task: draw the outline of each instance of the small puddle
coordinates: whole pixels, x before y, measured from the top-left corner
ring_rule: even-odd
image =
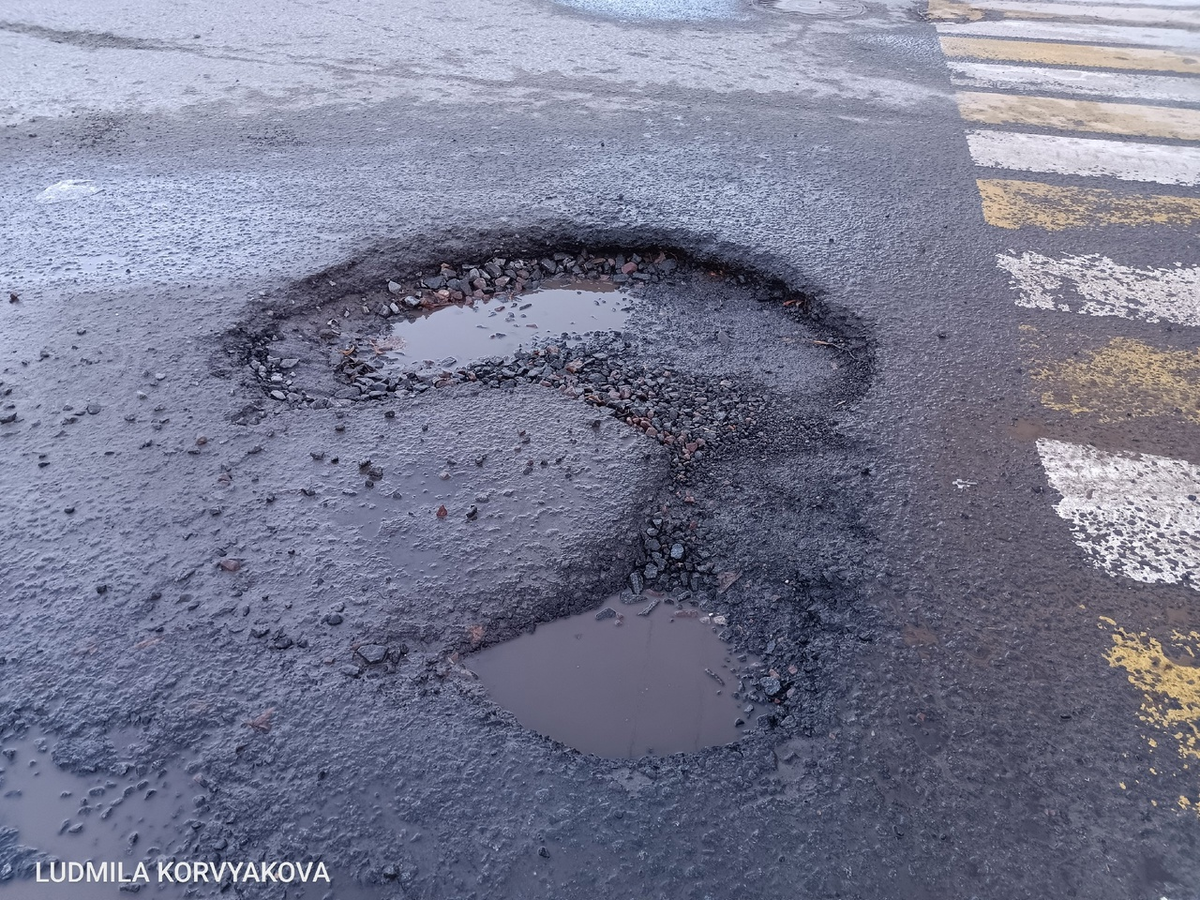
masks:
[[[621,330],[632,308],[632,299],[609,282],[578,282],[569,286],[554,286],[508,298],[500,296],[478,301],[474,305],[456,304],[425,313],[414,319],[405,318],[394,322],[389,337],[377,345],[387,359],[399,363],[406,369],[463,366],[488,358],[510,356],[522,346],[552,342],[564,334],[575,336],[591,332]]]
[[[638,615],[651,601],[629,607],[614,596],[599,612],[595,610],[538,626],[535,632],[483,650],[468,659],[466,665],[477,674],[493,699],[514,713],[524,726],[584,752],[612,758],[689,752],[736,741],[754,721],[754,706],[738,698],[739,674],[761,664],[735,653],[714,632],[712,621],[697,611],[661,603],[648,615]]]
[[[849,18],[861,15],[866,12],[866,7],[856,0],[760,0],[766,8],[781,12],[818,17]]]
[[[91,775],[77,775],[57,767],[50,752],[56,738],[31,735],[18,739],[0,740],[0,827],[17,828],[17,845],[47,854],[46,858],[66,861],[123,862],[130,873],[139,863],[174,851],[186,829],[184,823],[206,819],[207,790],[202,775],[199,781],[178,767],[137,768],[121,763]],[[119,884],[91,885],[82,892],[91,897],[122,897]],[[19,877],[12,881],[0,882],[0,894],[7,896],[9,891],[35,891],[35,885]]]
[[[626,20],[690,21],[738,18],[742,11],[742,0],[557,0],[562,4],[593,15]]]

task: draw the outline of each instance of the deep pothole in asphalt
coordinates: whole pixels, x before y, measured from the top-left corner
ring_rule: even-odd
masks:
[[[778,533],[737,550],[729,535],[760,527],[751,521],[783,498],[747,494],[739,479],[769,472],[777,461],[835,443],[836,420],[869,384],[872,348],[856,319],[825,310],[809,296],[765,275],[665,249],[573,248],[521,254],[497,250],[460,263],[388,267],[380,261],[358,261],[309,280],[268,304],[240,349],[268,402],[339,415],[375,403],[397,424],[430,398],[514,396],[536,389],[591,407],[597,433],[605,416],[614,418],[635,441],[628,452],[665,461],[666,475],[626,532],[603,536],[577,574],[561,573],[555,599],[542,603],[484,602],[462,590],[479,624],[446,633],[443,674],[455,667],[479,674],[489,696],[528,728],[585,752],[613,758],[690,751],[734,741],[748,729],[799,728],[803,703],[822,691],[814,636],[852,601],[854,575],[843,562],[857,553],[852,510],[825,511],[819,496],[809,517],[817,532],[796,543],[817,548],[814,560],[791,559],[773,569],[765,546],[778,550]],[[492,491],[493,454],[431,460],[423,471],[388,472],[374,459],[354,459],[366,490],[341,502],[334,516],[386,546],[393,579],[416,590],[450,584],[471,560],[448,543],[425,539],[413,522],[431,516],[517,543],[527,534],[553,538],[570,509],[533,509],[544,502],[511,486]],[[572,463],[516,428],[504,456],[518,461],[517,479],[558,471],[569,483]],[[244,408],[235,421],[252,425],[268,412],[260,402]],[[358,652],[354,665],[396,667],[395,655],[373,659]],[[775,514],[783,528],[800,527],[798,509]],[[317,464],[339,463],[314,452]]]

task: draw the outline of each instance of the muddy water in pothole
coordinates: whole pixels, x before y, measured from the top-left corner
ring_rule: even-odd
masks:
[[[0,742],[0,827],[17,829],[17,844],[46,854],[44,860],[122,862],[131,873],[139,862],[174,853],[187,821],[202,822],[207,816],[204,808],[206,788],[180,767],[135,768],[122,766],[124,775],[110,771],[81,776],[64,770],[54,763],[50,750],[56,739],[32,735]],[[0,883],[0,897],[47,897],[67,887],[41,884],[19,878]],[[75,885],[81,896],[121,897],[118,884]]]
[[[386,358],[407,368],[419,368],[432,363],[441,366],[464,365],[483,359],[510,355],[523,345],[527,347],[540,339],[544,342],[553,341],[564,333],[576,335],[591,332],[621,330],[632,308],[632,299],[610,283],[578,282],[572,285],[551,287],[513,297],[497,297],[470,305],[452,305],[393,323],[386,351]]]
[[[589,14],[626,20],[691,21],[738,18],[743,12],[741,0],[556,0],[561,4]]]
[[[598,619],[596,610],[537,626],[536,631],[472,655],[465,665],[478,675],[493,700],[513,712],[524,726],[582,751],[606,757],[634,757],[692,751],[737,740],[754,717],[754,707],[733,695],[740,688],[737,671],[755,663],[736,658],[730,646],[720,640],[707,617],[663,603],[646,616],[636,615],[646,604],[622,605],[614,598],[604,608],[617,611],[617,616]]]

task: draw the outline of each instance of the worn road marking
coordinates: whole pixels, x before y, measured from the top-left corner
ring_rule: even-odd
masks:
[[[1031,371],[1031,376],[1044,387],[1041,397],[1042,406],[1076,415],[1087,415],[1100,423],[1114,423],[1149,417],[1182,418],[1200,426],[1200,351],[1180,351],[1162,350],[1130,338],[1114,338],[1103,348],[1080,357],[1049,362]]]
[[[1161,225],[1191,227],[1200,224],[1200,198],[1154,194],[1129,194],[1101,189],[1062,187],[1036,182],[1001,179],[982,179],[977,181],[986,221],[992,225],[1008,229],[1035,227],[1051,231],[1077,227],[1113,225]]]
[[[1200,223],[1200,197],[1176,197],[1169,194],[1129,194],[1089,187],[1060,187],[1036,181],[1017,181],[1005,179],[981,179],[976,181],[983,204],[984,221],[999,228],[1039,227],[1054,233],[1066,228],[1120,224],[1124,226],[1147,226],[1154,223],[1169,226],[1193,227]]]
[[[1200,103],[1200,80],[1167,75],[1120,73],[1078,69],[1065,69],[992,63],[976,63],[951,59],[947,61],[952,83],[958,86],[988,88],[1013,91],[1031,91],[1123,100],[1163,101]]]
[[[955,2],[951,0],[930,0],[928,14],[933,21],[979,21],[990,13],[1006,19],[1067,19],[1175,27],[1200,27],[1200,13],[1190,7],[1195,0],[1182,0],[1175,9],[1167,5],[1137,7],[1067,2],[1027,2],[1023,0],[973,0],[969,2]]]
[[[961,92],[955,95],[963,120],[995,125],[1022,125],[1062,130],[1186,140],[1200,140],[1200,110],[1041,97],[1029,97],[977,92]]]
[[[972,159],[980,166],[1022,171],[1087,176],[1105,176],[1124,180],[1186,186],[1200,185],[1200,147],[1152,144],[1077,137],[979,130],[968,132],[966,136]]]
[[[1183,55],[1160,49],[1097,46],[1077,44],[962,37],[944,35],[940,40],[944,55],[951,57],[962,57],[986,60],[1002,60],[1051,65],[1200,74],[1200,58],[1194,55]]]
[[[1074,541],[1098,567],[1115,576],[1122,576],[1146,583],[1183,584],[1200,591],[1200,467],[1186,461],[1147,454],[1105,452],[1093,447],[1042,438],[1036,444],[1051,487],[1063,496],[1054,509],[1070,526]]]
[[[936,27],[939,34],[947,36],[973,36],[1020,40],[1072,41],[1096,45],[1129,45],[1158,48],[1193,53],[1200,49],[1200,36],[1178,28],[1144,27],[1035,20],[1003,19],[991,21],[984,20],[963,23],[940,23]]]
[[[1180,758],[1189,764],[1200,760],[1200,633],[1173,631],[1170,640],[1165,643],[1144,632],[1127,631],[1110,618],[1101,617],[1101,626],[1112,629],[1113,645],[1105,656],[1112,667],[1126,670],[1129,682],[1144,694],[1139,719],[1155,729],[1161,741],[1174,748]],[[1152,751],[1158,748],[1160,741],[1149,737]],[[1193,808],[1195,801],[1180,804],[1182,808]]]
[[[1164,320],[1183,325],[1200,327],[1200,267],[1140,268],[1121,265],[1102,255],[1067,256],[1056,258],[1026,251],[1019,256],[1002,254],[997,256],[997,265],[1009,274],[1019,295],[1015,303],[1022,307],[1142,320],[1154,323]]]
[[[1195,780],[1189,770],[1200,757],[1200,633],[1173,631],[1168,641],[1161,641],[1145,632],[1135,632],[1121,627],[1111,618],[1101,617],[1100,627],[1112,630],[1113,645],[1105,655],[1110,666],[1125,670],[1129,682],[1143,694],[1138,718],[1154,731],[1143,736],[1152,754],[1162,746],[1172,748],[1182,762],[1181,771],[1171,772],[1173,777],[1186,779],[1191,783],[1186,793],[1177,793],[1176,805],[1182,810],[1200,813],[1200,796],[1196,795]],[[1159,767],[1150,767],[1150,773],[1157,775]]]

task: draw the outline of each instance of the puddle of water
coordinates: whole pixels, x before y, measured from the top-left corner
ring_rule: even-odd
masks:
[[[693,611],[660,604],[648,617],[636,614],[645,605],[625,606],[613,597],[602,609],[615,610],[619,615],[598,620],[596,610],[538,626],[535,632],[478,652],[467,661],[497,703],[512,711],[524,726],[582,751],[605,757],[634,757],[694,751],[735,741],[755,717],[749,703],[734,696],[740,685],[731,649],[714,633],[712,625],[695,616]]]
[[[606,17],[629,20],[692,21],[708,19],[735,19],[742,13],[741,0],[556,0],[562,4],[583,12]]]
[[[461,366],[487,358],[508,356],[522,346],[531,346],[535,341],[550,342],[564,333],[574,334],[620,330],[629,316],[632,300],[609,283],[580,282],[567,287],[551,287],[509,298],[497,297],[470,305],[452,305],[423,314],[414,319],[399,319],[392,324],[389,342],[379,344],[388,359],[399,363],[406,369]]]
[[[865,6],[856,0],[761,0],[764,6],[777,11],[812,16],[846,18],[862,15],[866,10]]]
[[[171,852],[180,844],[186,821],[205,819],[206,787],[180,768],[159,766],[140,773],[130,766],[123,776],[106,770],[90,775],[77,775],[59,768],[50,757],[56,738],[28,735],[22,739],[0,739],[0,826],[18,829],[17,843],[63,861],[124,862],[127,872],[132,872],[137,864]],[[117,883],[87,885],[88,896],[123,896]],[[37,890],[37,884],[21,879],[0,883],[0,893]]]
[[[35,198],[36,202],[47,204],[80,200],[98,193],[104,189],[87,180],[77,180],[73,179],[59,182],[46,188]]]

